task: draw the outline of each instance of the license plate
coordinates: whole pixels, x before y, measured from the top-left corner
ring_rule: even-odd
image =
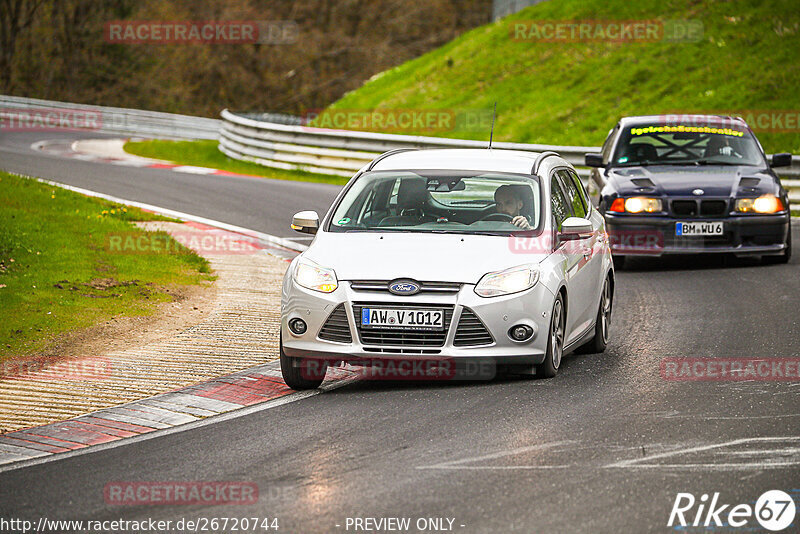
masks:
[[[677,222],[675,232],[677,236],[710,236],[723,235],[723,222]]]
[[[423,330],[442,330],[444,327],[444,311],[439,309],[402,309],[380,308],[362,308],[361,323],[363,327],[394,328],[416,329]]]

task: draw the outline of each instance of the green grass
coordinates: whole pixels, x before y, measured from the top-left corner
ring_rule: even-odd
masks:
[[[109,245],[111,236],[137,236],[149,234],[133,226],[132,221],[171,220],[129,207],[81,195],[36,181],[0,172],[0,329],[0,361],[47,349],[60,335],[105,321],[113,317],[148,315],[154,311],[155,303],[173,300],[170,292],[183,285],[203,283],[214,278],[206,260],[184,247],[176,246],[171,252],[123,253],[114,251]]]
[[[217,149],[217,140],[180,141],[148,140],[137,142],[127,142],[123,148],[129,153],[144,157],[170,161],[178,164],[213,168],[241,174],[260,176],[277,179],[338,184],[345,184],[348,178],[324,175],[300,171],[291,171],[271,168],[248,162],[231,159]]]
[[[487,113],[498,102],[497,140],[549,144],[599,146],[620,116],[682,112],[743,112],[749,110],[780,110],[800,112],[800,65],[796,56],[800,46],[800,11],[795,0],[702,0],[690,1],[668,0],[562,0],[538,4],[500,21],[472,30],[443,47],[379,75],[331,106],[328,111],[345,110],[438,109],[463,115]],[[514,21],[588,20],[701,20],[705,31],[698,42],[649,42],[627,43],[596,41],[570,42],[517,41],[511,38]],[[800,152],[800,128],[796,120],[792,133],[756,132],[767,152]],[[488,140],[488,126],[444,131],[409,130],[404,133]]]

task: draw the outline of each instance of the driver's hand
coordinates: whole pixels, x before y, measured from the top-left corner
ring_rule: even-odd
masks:
[[[532,227],[524,216],[519,215],[514,217],[511,222],[516,226],[522,229],[527,230],[532,229]]]

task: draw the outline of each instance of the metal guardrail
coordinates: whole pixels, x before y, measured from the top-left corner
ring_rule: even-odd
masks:
[[[222,126],[222,120],[142,110],[60,102],[4,95],[0,95],[0,130],[28,129],[35,130],[78,130],[95,131],[145,137],[183,139],[216,139]]]
[[[487,141],[470,140],[326,129],[264,121],[233,113],[226,109],[222,111],[223,125],[220,131],[220,150],[230,157],[273,167],[345,176],[350,176],[381,153],[397,148],[486,148]],[[585,152],[598,151],[597,147],[562,146],[501,142],[494,142],[494,148],[542,152],[548,150],[556,151],[573,165],[582,165]]]
[[[304,126],[281,115],[254,115],[236,114],[226,109],[221,114],[223,120],[219,135],[219,149],[229,157],[281,169],[298,170],[349,177],[381,153],[398,148],[485,148],[488,142],[480,141],[327,129]],[[589,169],[583,165],[585,152],[600,152],[599,147],[567,146],[497,142],[492,145],[497,148],[539,152],[551,150],[556,152],[576,167],[582,178],[588,179]],[[793,167],[776,169],[785,186],[789,188],[792,201],[800,203],[800,156],[793,156]]]

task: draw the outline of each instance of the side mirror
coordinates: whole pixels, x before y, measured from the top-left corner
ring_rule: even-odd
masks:
[[[788,153],[779,153],[773,155],[771,159],[771,167],[790,167],[792,164],[792,154]]]
[[[309,234],[316,234],[319,227],[319,215],[314,211],[302,211],[294,215],[292,219],[291,228],[296,231]]]
[[[598,153],[585,153],[585,165],[589,167],[599,168],[604,167],[602,154]]]
[[[589,237],[593,231],[593,227],[590,221],[586,219],[575,217],[570,217],[563,221],[559,235],[559,239],[562,241],[574,240]]]

